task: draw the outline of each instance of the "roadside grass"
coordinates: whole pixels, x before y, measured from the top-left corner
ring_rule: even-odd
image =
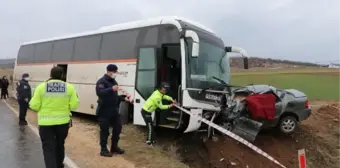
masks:
[[[277,69],[259,68],[252,68],[245,70],[246,69],[241,69],[233,71],[232,72],[233,75],[248,75],[253,74],[251,75],[260,74],[293,74],[300,73],[298,74],[305,73],[340,73],[339,70],[340,69],[333,68],[335,69],[327,68],[311,68],[289,69]]]
[[[295,89],[299,90],[303,92],[307,95],[309,99],[314,100],[320,99],[327,100],[339,100],[339,76],[333,75],[333,76],[321,73],[339,72],[335,70],[328,70],[320,69],[317,71],[314,69],[308,71],[306,70],[301,70],[289,71],[273,72],[269,71],[265,72],[232,73],[232,84],[237,85],[260,84],[266,84],[283,89]]]
[[[8,69],[0,68],[0,78],[2,78],[5,74],[8,78],[9,80],[9,76],[13,75],[13,69]]]

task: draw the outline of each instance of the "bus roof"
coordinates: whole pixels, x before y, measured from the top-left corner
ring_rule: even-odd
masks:
[[[157,25],[166,24],[170,24],[174,25],[179,29],[183,28],[182,27],[178,21],[179,20],[183,21],[198,27],[207,31],[213,34],[215,34],[211,29],[204,26],[199,23],[183,18],[175,16],[164,16],[162,17],[152,18],[144,20],[140,20],[129,22],[107,26],[102,27],[97,30],[84,32],[80,33],[63,36],[46,39],[39,40],[27,42],[26,42],[21,45],[23,45],[46,42],[65,39],[78,37],[104,33],[131,29],[144,27]]]

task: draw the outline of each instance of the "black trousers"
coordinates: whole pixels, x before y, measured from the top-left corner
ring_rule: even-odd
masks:
[[[155,135],[153,123],[152,116],[151,114],[153,113],[146,112],[143,108],[141,111],[141,113],[143,118],[148,128],[148,132],[146,138],[146,143],[153,143],[154,141],[154,135]]]
[[[69,126],[68,122],[67,124],[58,125],[50,126],[39,126],[39,132],[42,144],[44,159],[45,164],[46,168],[64,168],[63,163],[65,155],[65,150],[64,146],[65,140],[68,134]]]
[[[3,97],[5,99],[9,97],[8,94],[8,89],[6,88],[1,88],[1,94],[0,98],[2,99]]]
[[[27,102],[24,100],[18,100],[19,108],[19,120],[22,121],[26,121],[26,116],[29,105],[28,102]]]
[[[101,151],[106,151],[107,149],[107,142],[109,134],[109,129],[111,125],[112,128],[112,132],[111,143],[112,141],[111,150],[118,147],[118,143],[120,138],[120,134],[122,129],[122,125],[120,116],[118,113],[111,117],[109,117],[99,116],[98,121],[99,121],[100,131],[100,141]]]

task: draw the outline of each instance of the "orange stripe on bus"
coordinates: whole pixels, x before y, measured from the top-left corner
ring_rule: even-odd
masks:
[[[76,61],[72,62],[74,61],[68,62],[49,62],[33,63],[17,63],[17,66],[24,65],[40,65],[57,64],[78,64],[95,63],[113,63],[130,62],[137,62],[137,59],[121,59],[117,60],[103,60],[87,61]]]

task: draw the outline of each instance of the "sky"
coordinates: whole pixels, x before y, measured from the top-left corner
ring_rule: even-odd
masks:
[[[198,22],[215,31],[223,40],[225,44],[244,48],[250,56],[312,62],[326,62],[339,60],[340,33],[339,0],[329,0],[325,1],[317,0],[208,0],[166,0],[72,0],[1,0],[0,5],[0,58],[15,58],[21,43],[41,39],[97,29],[104,26],[142,19],[163,16],[180,16]]]

